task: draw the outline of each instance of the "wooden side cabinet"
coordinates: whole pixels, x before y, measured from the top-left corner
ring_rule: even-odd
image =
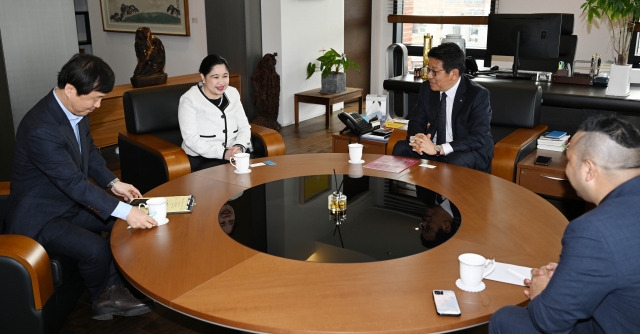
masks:
[[[560,198],[571,199],[580,199],[570,183],[565,173],[565,168],[568,162],[566,156],[561,152],[542,150],[535,150],[517,164],[517,172],[516,183],[536,193]],[[552,158],[551,163],[547,166],[533,164],[538,155],[547,156]]]
[[[332,143],[332,153],[348,153],[348,144],[358,142],[358,136],[351,134],[352,133],[340,134],[333,134]],[[363,146],[363,153],[368,154],[385,154],[386,148],[387,143],[373,140],[361,139],[360,142]]]

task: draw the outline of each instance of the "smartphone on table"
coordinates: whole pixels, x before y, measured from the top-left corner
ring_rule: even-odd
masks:
[[[461,313],[454,290],[433,290],[433,297],[436,308],[438,315],[445,316],[460,316]]]
[[[537,156],[536,160],[534,162],[535,165],[541,165],[548,166],[553,158],[546,156]]]

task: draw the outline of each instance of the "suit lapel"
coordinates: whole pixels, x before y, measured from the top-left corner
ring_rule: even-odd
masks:
[[[58,103],[53,95],[56,93],[52,92],[48,95],[48,99],[47,103],[49,104],[52,115],[59,125],[60,131],[64,137],[69,143],[73,149],[69,152],[79,169],[84,170],[82,166],[86,166],[86,163],[83,164],[82,157],[79,145],[71,124],[64,112]]]
[[[84,174],[87,175],[88,173],[89,146],[89,133],[90,133],[88,116],[86,116],[78,123],[79,129],[79,134],[80,142],[82,150],[81,149],[82,169]]]
[[[456,92],[454,103],[452,108],[452,112],[451,123],[455,125],[455,120],[459,113],[462,107],[465,97],[466,99],[466,94],[468,87],[467,82],[464,77],[460,77],[460,83]]]
[[[436,127],[437,118],[440,105],[440,91],[431,91],[429,111],[428,122],[429,120],[429,128],[428,133],[432,134],[431,135],[431,139],[435,137]]]

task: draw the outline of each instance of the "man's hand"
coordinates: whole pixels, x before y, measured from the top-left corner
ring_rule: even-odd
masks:
[[[127,215],[126,220],[127,224],[133,228],[145,229],[154,227],[158,225],[155,219],[146,214],[145,212],[136,207],[132,207],[131,212]]]
[[[121,181],[117,181],[111,189],[115,195],[123,197],[124,201],[128,202],[130,200],[136,198],[142,197],[142,196],[138,189],[132,185]]]
[[[534,268],[531,272],[533,278],[524,280],[524,284],[530,288],[524,291],[525,295],[529,297],[530,300],[532,300],[544,290],[548,284],[558,264],[552,262],[538,269]]]
[[[414,136],[411,136],[409,145],[413,148],[411,149],[421,155],[425,153],[429,155],[436,155],[437,153],[435,149],[435,144],[431,139],[431,135],[429,134],[426,135],[422,133],[419,133]]]

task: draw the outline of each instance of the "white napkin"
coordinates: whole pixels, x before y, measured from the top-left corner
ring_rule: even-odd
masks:
[[[492,273],[485,277],[487,279],[517,285],[524,286],[524,278],[531,278],[531,272],[532,268],[515,265],[506,263],[496,262],[494,271]]]

